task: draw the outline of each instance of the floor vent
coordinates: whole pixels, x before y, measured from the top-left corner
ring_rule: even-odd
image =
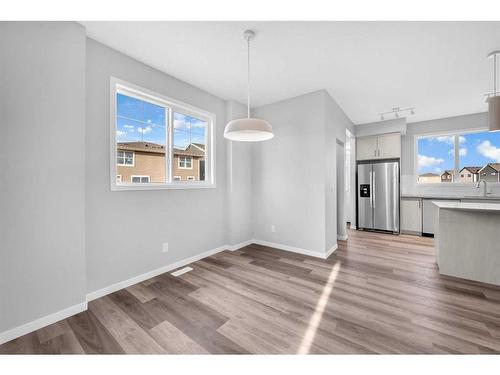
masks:
[[[185,267],[171,273],[171,275],[175,276],[176,277],[184,274],[188,272],[193,270],[193,268],[189,267]]]

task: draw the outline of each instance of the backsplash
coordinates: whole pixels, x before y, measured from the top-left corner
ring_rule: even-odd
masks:
[[[480,197],[483,196],[483,185],[482,183],[480,189],[476,188],[475,184],[455,183],[418,184],[417,184],[413,175],[401,175],[401,195],[427,195],[437,197],[442,196],[453,197],[476,196]],[[488,183],[488,191],[492,193],[488,196],[498,196],[500,199],[500,184]]]

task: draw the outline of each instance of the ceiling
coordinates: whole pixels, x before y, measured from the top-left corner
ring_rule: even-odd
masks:
[[[252,106],[261,106],[320,89],[326,89],[355,124],[378,121],[380,112],[390,111],[394,107],[416,107],[416,115],[408,117],[408,122],[418,121],[486,111],[487,106],[482,95],[493,90],[493,63],[485,57],[491,50],[500,49],[500,22],[221,22],[99,22],[81,22],[87,29],[88,36],[151,66],[227,100],[231,99],[246,103],[246,45],[241,33],[248,28],[256,29],[257,35],[252,44],[252,73],[251,84]]]

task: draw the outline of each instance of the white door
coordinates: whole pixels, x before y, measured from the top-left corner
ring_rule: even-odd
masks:
[[[377,158],[382,159],[386,159],[401,158],[401,137],[400,133],[392,133],[390,134],[386,134],[378,136],[378,147]]]
[[[373,137],[362,137],[356,139],[356,150],[357,160],[372,160],[376,158],[377,141],[377,137],[375,136]]]

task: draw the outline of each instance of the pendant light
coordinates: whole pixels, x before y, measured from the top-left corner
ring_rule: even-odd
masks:
[[[496,72],[497,64],[497,56],[500,55],[500,51],[492,51],[488,56],[488,58],[493,58],[494,64],[494,91],[492,94],[488,94],[488,115],[489,131],[500,131],[500,96],[498,95],[496,83],[497,83],[497,76]]]
[[[246,30],[243,35],[245,40],[247,41],[247,118],[242,118],[233,120],[228,123],[227,124],[224,131],[224,137],[233,141],[240,141],[249,142],[269,140],[274,137],[272,126],[266,121],[262,119],[252,118],[250,116],[250,42],[255,36],[255,32],[251,30]]]

